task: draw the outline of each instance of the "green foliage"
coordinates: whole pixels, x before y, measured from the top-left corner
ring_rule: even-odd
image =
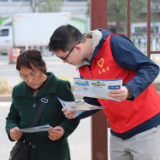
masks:
[[[108,0],[108,22],[117,22],[117,32],[119,32],[119,28],[121,26],[119,25],[124,26],[126,25],[127,15],[127,1],[125,0],[118,0],[120,1],[114,0]],[[138,18],[138,17],[142,11],[143,8],[146,7],[146,0],[132,0],[130,4],[130,16],[131,22],[137,22],[141,20],[139,19]]]
[[[127,1],[125,0],[119,0],[121,1],[113,0],[108,0],[108,17],[110,20],[111,21],[124,21],[124,17],[126,17],[127,11]],[[130,9],[131,22],[132,21],[137,21],[137,17],[141,12],[144,7],[146,7],[146,0],[132,0],[130,6],[131,11]]]
[[[127,19],[127,0],[107,0],[107,4],[108,12],[107,10],[108,16],[108,22],[116,22],[117,24],[116,28],[116,32],[120,32],[120,26],[124,26],[122,27],[125,28]],[[145,0],[131,0],[130,7],[130,18],[132,23],[141,21],[138,17],[142,11],[143,8],[146,8],[146,5],[147,1]],[[87,9],[86,14],[89,18],[90,14],[90,2],[87,3]]]
[[[12,91],[12,87],[9,87],[8,82],[7,80],[3,78],[4,79],[0,79],[0,94],[3,93],[11,93]]]
[[[87,8],[86,13],[85,13],[87,17],[90,17],[90,2],[88,0],[87,4]]]
[[[42,2],[38,5],[38,12],[60,12],[60,10],[63,4],[63,1],[61,0],[46,0]]]
[[[2,18],[0,14],[0,27],[2,23]]]

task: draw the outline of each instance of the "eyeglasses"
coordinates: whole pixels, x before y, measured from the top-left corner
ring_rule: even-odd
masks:
[[[61,59],[65,61],[66,61],[68,57],[73,50],[76,45],[82,42],[79,42],[75,44],[71,49],[65,58],[62,57],[58,57]]]

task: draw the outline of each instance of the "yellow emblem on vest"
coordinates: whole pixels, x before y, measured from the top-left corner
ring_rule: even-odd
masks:
[[[101,74],[101,71],[99,71],[99,74]]]
[[[106,69],[108,72],[110,70],[108,66]]]
[[[103,67],[104,59],[102,58],[97,62],[98,66]]]

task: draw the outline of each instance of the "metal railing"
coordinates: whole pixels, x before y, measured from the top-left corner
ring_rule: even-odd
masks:
[[[142,36],[138,35],[140,36],[131,36],[130,38],[137,48],[139,48],[143,53],[147,55],[147,35]],[[160,50],[160,35],[151,35],[150,38],[150,44],[151,50],[157,51]]]

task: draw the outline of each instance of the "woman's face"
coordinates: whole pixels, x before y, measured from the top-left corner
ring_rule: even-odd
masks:
[[[45,80],[46,78],[45,74],[41,71],[32,65],[31,65],[33,69],[30,69],[23,66],[21,66],[20,72],[21,78],[25,81],[28,86],[34,89],[36,89],[40,87]]]

